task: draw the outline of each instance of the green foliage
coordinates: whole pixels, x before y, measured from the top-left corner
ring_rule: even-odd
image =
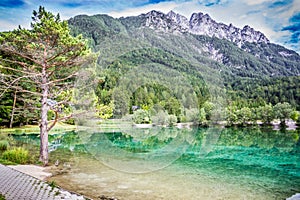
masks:
[[[40,7],[38,11],[33,11],[32,21],[30,30],[25,29],[20,27],[12,31],[0,33],[0,50],[1,54],[0,61],[0,72],[6,74],[4,81],[10,83],[10,88],[0,87],[1,92],[8,92],[8,95],[3,96],[6,103],[4,108],[1,104],[0,110],[3,110],[6,116],[2,124],[6,124],[11,114],[13,98],[13,93],[17,90],[16,112],[14,114],[14,124],[36,124],[39,120],[40,114],[41,100],[40,95],[43,89],[42,79],[47,82],[47,87],[48,99],[55,101],[59,104],[49,107],[53,112],[48,114],[50,119],[54,118],[54,111],[59,114],[61,118],[66,116],[70,110],[69,102],[71,102],[69,89],[76,71],[81,64],[86,62],[85,55],[90,53],[86,40],[80,35],[73,37],[70,35],[70,31],[67,22],[61,20],[59,15],[55,15],[50,12],[46,11],[44,7]],[[43,59],[45,64],[40,64]]]
[[[210,120],[209,119],[211,118],[211,114],[213,113],[211,113],[214,109],[214,104],[212,102],[206,101],[202,106],[202,107],[204,110],[206,115],[206,119]]]
[[[114,107],[113,103],[111,103],[108,105],[100,104],[96,105],[96,109],[98,116],[102,119],[108,119],[112,117],[113,115],[113,111]]]
[[[252,114],[251,109],[247,107],[244,107],[237,112],[237,117],[240,122],[242,125],[246,125],[248,122],[252,122]]]
[[[0,113],[0,124],[5,125],[5,124],[8,125],[11,114],[12,108],[12,102],[13,104],[12,100],[13,100],[11,96],[11,93],[7,93],[6,95],[1,98]]]
[[[181,114],[181,105],[180,103],[176,98],[172,97],[167,100],[168,101],[162,102],[162,105],[164,105],[164,107],[168,113],[169,114],[173,115],[178,116]]]
[[[0,140],[0,151],[6,151],[7,150],[9,146],[9,142],[6,140]]]
[[[205,125],[207,122],[207,118],[206,117],[207,115],[204,108],[201,108],[199,112],[199,120],[200,124]]]
[[[2,155],[2,159],[3,159],[16,163],[21,164],[25,164],[29,162],[29,152],[26,150],[20,147],[5,151]]]
[[[292,107],[289,103],[285,102],[283,103],[279,103],[274,106],[275,119],[276,118],[280,119],[280,120],[282,124],[285,124],[285,120],[290,118],[291,115],[293,111]]]
[[[300,114],[300,112],[299,111],[295,111],[295,109],[291,114],[290,118],[295,121],[298,121]]]
[[[137,124],[150,124],[151,122],[151,118],[149,112],[149,111],[144,110],[140,109],[136,111],[135,111],[133,115],[133,122]]]
[[[114,90],[114,94],[113,99],[115,99],[114,102],[114,116],[117,117],[121,117],[127,115],[129,111],[130,101],[128,95],[123,92],[123,91],[119,89],[115,89],[117,90]]]
[[[226,119],[227,125],[231,126],[237,123],[238,121],[238,117],[236,111],[237,113],[237,108],[233,106],[230,106],[226,108]]]
[[[132,112],[132,106],[137,106],[150,111],[157,105],[161,106],[169,114],[174,114],[181,121],[190,121],[200,123],[205,123],[212,118],[212,112],[216,112],[211,93],[207,84],[212,84],[217,72],[221,76],[227,97],[221,96],[230,102],[226,110],[226,119],[229,124],[245,124],[252,121],[260,120],[266,124],[270,123],[275,117],[282,118],[273,106],[281,102],[288,102],[293,109],[300,110],[300,57],[294,52],[278,45],[259,43],[261,44],[244,43],[241,48],[229,41],[207,36],[187,34],[178,36],[174,34],[161,34],[142,27],[146,20],[145,16],[116,19],[106,15],[88,16],[84,15],[76,16],[68,21],[70,32],[65,21],[60,25],[55,24],[60,21],[59,17],[40,9],[45,16],[44,20],[35,13],[33,25],[37,27],[32,30],[38,30],[43,26],[49,35],[57,35],[71,33],[79,41],[69,40],[68,44],[87,44],[102,56],[98,60],[97,77],[102,80],[98,82],[95,93],[98,99],[98,110],[101,110],[100,118],[111,118],[110,104],[114,104],[113,117],[118,118]],[[187,92],[178,87],[172,90],[165,85],[160,85],[156,83],[148,83],[139,87],[131,94],[127,94],[123,89],[117,88],[120,80],[129,72],[135,70],[137,66],[152,69],[150,64],[159,65],[164,69],[175,70],[187,79],[188,84],[191,85],[191,91]],[[33,102],[25,103],[18,101],[16,106],[24,108],[24,113],[16,113],[16,123],[33,123],[37,121],[33,116],[38,116],[38,112],[29,111],[29,104],[37,104]],[[0,123],[4,124],[8,123],[12,107],[12,90],[3,99],[4,104],[0,106]],[[157,116],[153,120],[165,125],[165,113],[156,111],[152,116]],[[217,60],[211,59],[211,54],[205,50],[209,46],[216,50],[221,57]],[[42,46],[34,42],[33,44],[28,43],[28,48],[41,54]],[[23,30],[19,31],[36,37],[36,31]],[[70,106],[64,105],[63,112],[70,113]],[[199,113],[192,112],[194,105],[198,105]],[[63,76],[59,70],[55,74],[55,78]],[[30,84],[29,88],[39,89]],[[89,48],[83,48],[85,54]],[[66,59],[61,55],[60,61]],[[89,94],[81,98],[89,98]],[[86,37],[86,42],[80,34]],[[213,117],[218,120],[223,117]],[[177,84],[175,78],[172,83]],[[63,73],[68,72],[67,68]],[[284,56],[282,52],[288,55]],[[22,38],[26,41],[26,37]]]
[[[297,121],[299,114],[299,112],[294,110],[290,104],[286,102],[283,103],[279,103],[274,106],[270,104],[268,104],[254,108],[250,109],[250,108],[245,106],[240,108],[240,109],[236,106],[228,106],[226,109],[226,117],[227,125],[231,125],[238,124],[245,125],[249,123],[256,123],[256,119],[261,121],[265,124],[269,124],[275,119],[280,119],[281,123],[284,124],[286,119],[292,119],[295,121]]]
[[[287,102],[289,103],[298,110],[300,109],[300,76],[290,76],[288,77],[254,78],[247,78],[233,77],[227,80],[226,79],[227,88],[227,92],[230,98],[235,101],[238,107],[244,106],[253,107],[263,106],[266,104],[270,103],[274,105],[280,102]]]
[[[271,104],[267,104],[267,105],[259,107],[257,110],[257,118],[262,120],[265,124],[270,124],[271,122],[275,117],[274,110],[273,111],[273,106]]]
[[[5,195],[4,197],[1,193],[0,195],[0,200],[5,200]]]
[[[4,159],[3,160],[0,156],[0,163],[4,165],[16,165],[17,163]]]
[[[48,182],[49,186],[52,188],[58,187],[57,186],[57,185],[55,181],[50,181],[52,182]]]
[[[194,108],[190,108],[192,109],[187,109],[185,112],[186,122],[192,122],[196,124],[198,124],[200,120],[200,122],[201,122],[200,118],[203,117],[205,118],[206,119],[205,113],[204,112],[204,117],[203,115],[199,116],[200,115],[198,109]],[[204,109],[201,110],[205,112]]]
[[[154,111],[156,113],[151,116],[151,121],[156,125],[167,125],[168,123],[168,117],[169,117],[168,113],[163,110],[159,110],[158,112]]]
[[[168,124],[169,126],[173,126],[177,123],[177,119],[176,115],[172,114],[168,116]]]

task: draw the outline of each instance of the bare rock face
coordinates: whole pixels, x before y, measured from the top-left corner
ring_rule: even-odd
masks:
[[[206,35],[212,37],[216,37],[222,39],[226,39],[237,44],[240,48],[245,42],[256,43],[269,43],[268,38],[264,34],[260,32],[255,30],[247,25],[241,29],[234,26],[232,24],[228,25],[221,23],[219,23],[212,19],[208,14],[198,13],[194,13],[189,20],[185,17],[172,11],[167,14],[160,12],[156,11],[152,11],[144,15],[146,19],[144,26],[160,31],[175,33],[190,33],[196,35]]]
[[[175,33],[178,32],[182,33],[190,31],[189,30],[189,22],[187,18],[181,15],[177,14],[172,11],[167,14],[162,13],[157,11],[151,11],[145,15],[146,19],[144,26],[149,27],[156,30],[162,31]]]

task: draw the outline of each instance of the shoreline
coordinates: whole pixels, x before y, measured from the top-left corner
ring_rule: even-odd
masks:
[[[45,171],[47,167],[43,167],[34,165],[25,165],[7,166],[0,164],[0,193],[4,198],[13,199],[55,199],[60,200],[64,199],[81,200],[87,199],[88,200],[92,200],[84,196],[75,192],[69,191],[64,189],[59,186],[55,186],[55,183],[50,183],[44,180],[52,174]]]
[[[11,168],[18,171],[36,178],[43,181],[46,181],[46,179],[52,176],[52,173],[49,172],[51,167],[44,167],[36,165],[7,165],[7,167]]]
[[[50,171],[54,171],[53,166],[49,166],[45,167],[31,164],[32,165],[7,165],[5,166],[15,170],[30,176],[38,179],[42,181],[47,183],[47,180],[52,177],[55,176],[55,173],[51,173]],[[76,191],[67,190],[63,188],[59,185],[56,186],[56,187],[64,190],[66,194],[71,193],[69,194],[74,194],[78,196],[88,200],[92,200],[92,199],[84,195],[79,193]],[[100,196],[101,200],[117,200],[117,198],[105,196],[106,195],[102,195]]]
[[[42,181],[45,181],[53,176],[55,176],[55,174],[48,172],[53,170],[52,166],[42,167],[43,166],[33,165],[7,165],[7,167],[8,167],[23,173],[36,178]],[[295,193],[295,194],[291,196],[286,198],[286,200],[300,200],[300,193]],[[102,194],[101,199],[117,199],[115,198],[110,198]],[[74,193],[80,195],[75,191],[71,191],[69,192]]]

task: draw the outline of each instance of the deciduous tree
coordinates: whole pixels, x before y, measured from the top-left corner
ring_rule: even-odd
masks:
[[[285,102],[283,103],[278,103],[274,106],[274,110],[275,116],[276,118],[280,119],[282,125],[285,125],[285,120],[289,118],[290,118],[291,115],[293,111],[292,107],[289,103]]]

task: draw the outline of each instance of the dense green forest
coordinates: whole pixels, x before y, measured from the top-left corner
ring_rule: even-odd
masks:
[[[192,122],[199,124],[206,125],[212,121],[227,121],[228,125],[237,124],[245,125],[258,120],[268,124],[274,119],[280,119],[282,123],[287,118],[299,119],[300,101],[300,56],[295,52],[275,44],[258,44],[246,43],[241,47],[228,41],[212,37],[187,34],[162,33],[143,26],[145,16],[132,17],[116,19],[105,15],[86,16],[82,15],[71,18],[68,22],[74,36],[81,34],[87,39],[90,46],[99,56],[95,67],[91,69],[93,76],[87,79],[87,83],[92,83],[93,95],[87,92],[81,95],[95,100],[94,104],[100,118],[119,118],[130,114],[134,114],[133,120],[139,123],[171,124],[177,122]],[[38,122],[39,112],[35,108],[39,101],[24,93],[11,90],[5,93],[1,99],[0,114],[0,122],[2,126],[9,126],[13,114],[13,125],[34,124]],[[64,107],[64,112],[71,112],[72,107]],[[49,113],[49,118],[53,117],[53,113]],[[32,91],[35,86],[29,86]],[[75,91],[65,91],[71,93]],[[73,107],[77,107],[75,102]]]

